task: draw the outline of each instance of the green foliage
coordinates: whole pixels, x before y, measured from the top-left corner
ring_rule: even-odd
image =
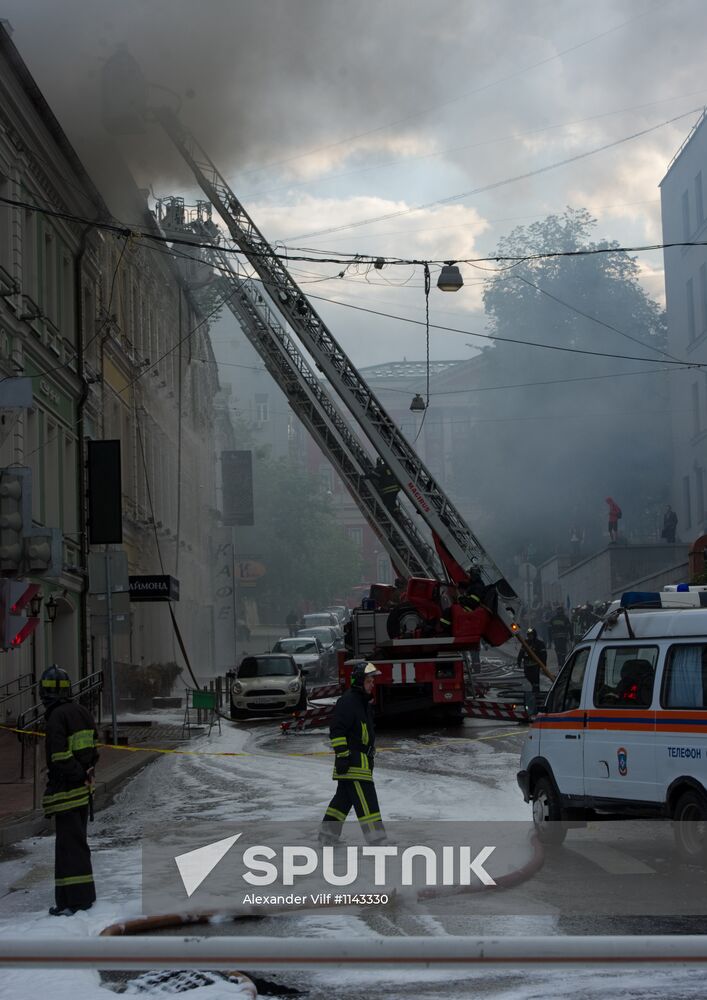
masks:
[[[360,582],[362,562],[360,553],[336,519],[331,500],[318,480],[290,461],[262,457],[256,460],[255,472],[257,521],[261,543],[262,558],[268,573],[259,581],[258,594],[281,619],[290,608],[308,603],[321,608]]]
[[[483,298],[491,332],[500,339],[482,353],[483,386],[514,386],[480,393],[468,446],[466,491],[476,508],[487,514],[483,535],[505,563],[532,539],[539,561],[568,548],[570,526],[576,523],[584,530],[587,550],[602,543],[606,526],[604,497],[612,495],[623,509],[622,531],[639,533],[643,524],[655,522],[669,489],[668,390],[666,374],[633,375],[637,371],[662,367],[653,363],[666,343],[665,315],[640,284],[638,261],[624,253],[595,253],[530,259],[536,254],[609,250],[618,244],[593,237],[596,222],[586,210],[567,209],[564,213],[515,229],[498,243],[497,255],[528,257],[516,266],[504,265],[487,283]],[[649,360],[643,361],[574,353],[566,348]],[[502,338],[547,345],[552,349],[503,342]]]

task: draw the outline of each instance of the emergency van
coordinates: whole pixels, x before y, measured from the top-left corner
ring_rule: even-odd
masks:
[[[518,782],[526,801],[531,802],[536,833],[544,843],[562,843],[571,823],[610,814],[616,817],[657,816],[673,819],[677,851],[688,860],[703,857],[707,849],[707,587],[679,588],[657,593],[631,593],[612,605],[604,619],[591,627],[571,651],[529,730],[522,752]]]

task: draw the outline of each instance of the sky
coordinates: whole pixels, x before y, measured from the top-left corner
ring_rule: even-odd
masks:
[[[596,235],[627,245],[661,242],[659,182],[707,100],[703,47],[707,8],[700,0],[614,0],[517,3],[506,0],[451,0],[443,5],[406,0],[344,2],[336,0],[124,0],[119,4],[105,0],[2,0],[0,15],[12,23],[15,43],[82,158],[106,189],[105,166],[114,142],[141,184],[157,195],[196,194],[175,150],[153,125],[141,136],[108,137],[100,120],[101,67],[122,43],[139,62],[149,84],[149,103],[176,107],[269,239],[290,247],[436,261],[492,255],[499,239],[515,228],[569,207],[586,207],[597,219]],[[390,266],[371,272],[363,266],[292,264],[302,288],[325,298],[417,319],[425,317],[422,266]],[[318,300],[317,307],[358,366],[425,355],[424,330]],[[486,325],[481,296],[488,270],[464,264],[465,289],[453,295],[432,290],[429,313],[433,322],[484,332]],[[433,358],[471,357],[480,342],[465,334],[435,332],[430,345]],[[662,255],[655,252],[640,254],[641,279],[650,295],[663,301]]]

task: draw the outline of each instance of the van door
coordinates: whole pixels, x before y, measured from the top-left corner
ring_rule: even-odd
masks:
[[[609,800],[625,800],[632,803],[654,803],[657,798],[655,743],[656,712],[653,708],[658,645],[618,644],[603,646],[599,655],[591,699],[587,704],[587,727],[585,741],[585,789],[588,797],[607,800],[607,808],[614,804]]]
[[[590,650],[590,646],[576,648],[564,665],[546,701],[545,711],[539,715],[533,726],[533,731],[538,730],[540,738],[538,753],[549,762],[560,793],[564,796],[582,796],[584,792],[583,767],[584,712],[580,707],[582,700],[582,691]]]

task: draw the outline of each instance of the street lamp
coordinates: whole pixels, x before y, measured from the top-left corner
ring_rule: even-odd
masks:
[[[41,591],[37,591],[30,600],[28,605],[29,615],[30,618],[37,618],[40,616],[41,606],[43,598]]]
[[[447,262],[442,268],[438,279],[437,286],[441,291],[450,292],[457,292],[463,285],[463,280],[459,269],[454,262]]]
[[[57,613],[58,605],[53,594],[48,601],[45,606],[47,613],[49,623],[52,624],[55,622]]]

